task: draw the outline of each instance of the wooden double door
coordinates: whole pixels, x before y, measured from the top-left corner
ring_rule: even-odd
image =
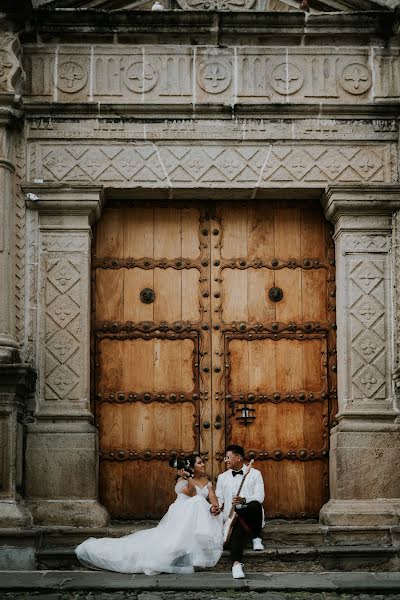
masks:
[[[333,245],[319,203],[276,201],[271,202],[203,202],[175,203],[116,202],[107,207],[97,227],[93,263],[93,408],[99,429],[100,447],[100,498],[114,518],[160,517],[174,498],[174,473],[167,463],[172,456],[186,456],[197,450],[205,456],[210,477],[224,470],[225,446],[233,442],[245,447],[247,458],[255,457],[255,466],[263,472],[266,491],[265,509],[267,516],[294,518],[315,516],[328,497],[329,430],[336,412],[335,355],[335,286]]]

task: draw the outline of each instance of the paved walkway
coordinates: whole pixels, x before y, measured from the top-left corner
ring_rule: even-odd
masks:
[[[355,598],[359,600],[400,600],[400,572],[390,572],[372,573],[367,572],[281,573],[252,573],[242,580],[233,580],[229,573],[198,572],[192,575],[161,575],[153,576],[120,574],[101,571],[0,571],[0,598],[10,600],[86,600],[251,600],[351,600]]]

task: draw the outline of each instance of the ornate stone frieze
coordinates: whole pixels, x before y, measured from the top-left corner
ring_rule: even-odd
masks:
[[[225,185],[248,186],[276,184],[280,185],[291,184],[321,185],[330,182],[395,182],[397,175],[397,167],[391,154],[389,144],[363,145],[288,145],[282,144],[260,145],[252,144],[228,145],[156,145],[151,143],[100,145],[35,143],[30,146],[30,168],[29,177],[31,181],[39,178],[47,182],[77,181],[81,182],[116,183],[122,187],[129,185],[157,187],[181,186],[186,184],[207,186],[211,183]]]
[[[243,11],[249,10],[254,7],[256,0],[177,0],[180,7],[185,10],[212,10],[223,11],[227,10],[232,11]]]
[[[63,102],[90,101],[137,104],[150,103],[188,104],[219,103],[227,104],[263,102],[338,102],[351,103],[370,102],[376,98],[396,98],[400,96],[400,52],[395,49],[385,52],[374,48],[288,47],[237,47],[147,46],[143,47],[79,46],[64,45],[59,47],[26,46],[24,50],[26,71],[29,77],[26,95]]]

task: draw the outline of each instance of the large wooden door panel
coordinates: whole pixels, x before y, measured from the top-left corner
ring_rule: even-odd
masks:
[[[104,212],[96,234],[95,275],[94,339],[95,347],[94,385],[96,389],[95,410],[100,439],[100,497],[114,518],[157,517],[165,511],[172,498],[172,473],[167,461],[174,455],[188,455],[200,447],[200,418],[207,419],[207,408],[200,404],[209,370],[204,367],[200,371],[200,360],[208,353],[209,321],[209,295],[207,291],[209,282],[209,249],[200,243],[202,214],[199,208],[115,204]]]
[[[220,430],[214,435],[215,458],[221,462],[226,443],[238,443],[246,448],[248,458],[255,458],[257,467],[263,472],[266,486],[265,508],[267,516],[302,517],[316,516],[328,496],[328,471],[329,431],[336,408],[335,304],[333,245],[320,207],[316,203],[276,202],[221,203],[216,212],[215,225],[219,232],[218,241],[212,248],[213,311],[213,347],[224,345],[224,377],[215,375],[213,381],[215,413],[225,413],[225,433]],[[221,406],[219,398],[225,398],[225,411]]]
[[[198,449],[204,453],[210,475],[216,476],[224,468],[222,460],[227,443],[240,443],[265,476],[266,491],[265,509],[268,516],[295,517],[316,516],[328,494],[329,429],[336,411],[335,354],[335,301],[333,245],[321,210],[317,203],[271,201],[204,203],[114,203],[104,213],[97,230],[94,269],[95,304],[93,321],[94,341],[93,387],[97,391],[94,403],[100,438],[100,497],[114,518],[161,516],[173,498],[173,475],[167,461],[173,455],[185,456]]]

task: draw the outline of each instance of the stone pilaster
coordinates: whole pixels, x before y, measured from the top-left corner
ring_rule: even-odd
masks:
[[[97,432],[92,422],[89,403],[90,347],[90,265],[91,223],[99,217],[101,205],[101,188],[26,186],[25,193],[34,193],[38,200],[30,203],[28,208],[39,212],[37,237],[38,255],[37,349],[38,365],[37,404],[35,414],[36,422],[28,427],[26,458],[26,487],[27,503],[36,524],[90,526],[103,526],[109,517],[97,500]]]
[[[330,481],[331,500],[321,509],[320,518],[323,523],[333,525],[365,525],[398,524],[400,520],[400,432],[399,411],[393,375],[396,362],[394,347],[395,316],[393,286],[393,252],[392,217],[400,206],[400,186],[365,185],[329,186],[323,200],[326,216],[335,226],[337,276],[337,333],[338,393],[339,411],[337,416],[338,424],[331,432]]]

